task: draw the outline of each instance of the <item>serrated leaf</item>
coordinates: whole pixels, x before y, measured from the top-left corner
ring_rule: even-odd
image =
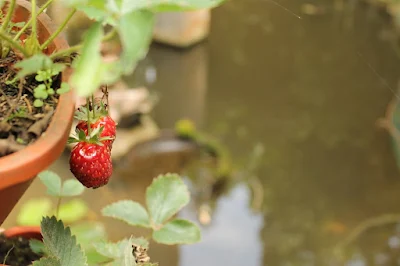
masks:
[[[51,171],[42,171],[44,172],[39,173],[38,177],[47,188],[47,192],[49,195],[56,196],[61,196],[61,178],[55,173]]]
[[[121,63],[124,70],[124,74],[131,74],[135,67],[138,61],[144,58],[148,50],[149,45],[151,41],[152,37],[154,21],[154,14],[148,11],[138,11],[134,12],[131,12],[124,15],[120,18],[120,22],[118,26],[118,29],[122,44],[123,48],[121,58]]]
[[[70,91],[70,87],[68,83],[64,82],[62,82],[60,88],[57,90],[57,94],[61,94],[66,93]]]
[[[29,242],[29,246],[31,250],[37,254],[44,254],[45,252],[45,248],[44,243],[36,239],[30,239]]]
[[[21,209],[17,217],[17,223],[20,225],[29,226],[40,225],[43,216],[48,215],[51,210],[52,206],[52,203],[50,199],[46,198],[39,198],[35,199],[31,199],[22,205]]]
[[[43,54],[35,54],[33,56],[18,62],[15,65],[16,68],[20,68],[16,76],[17,79],[24,77],[28,75],[36,73],[41,70],[44,69],[49,69],[52,65],[53,63],[51,59],[47,56]]]
[[[56,258],[52,257],[42,257],[39,261],[35,261],[33,264],[33,266],[63,266],[60,261]]]
[[[80,246],[76,242],[76,237],[71,235],[70,227],[65,228],[63,222],[58,220],[54,217],[44,217],[41,224],[41,229],[43,237],[43,241],[46,247],[47,253],[52,257],[56,258],[60,262],[62,266],[76,266],[78,265],[87,266],[87,260],[85,255]]]
[[[153,239],[157,242],[163,244],[171,245],[182,244],[190,244],[195,243],[200,241],[201,237],[200,229],[196,225],[189,221],[181,219],[176,219],[171,221],[166,224],[159,230],[153,232]]]
[[[90,95],[96,91],[101,84],[101,78],[100,78],[103,74],[105,68],[102,61],[102,57],[100,51],[102,38],[104,34],[102,26],[100,23],[96,22],[89,29],[86,33],[81,55],[76,61],[75,70],[70,80],[71,84],[75,89],[77,96],[82,97],[86,97]]]
[[[122,221],[134,226],[150,227],[149,217],[147,212],[143,206],[136,202],[129,200],[124,200],[109,205],[102,209],[102,214],[105,216],[115,218]]]
[[[83,200],[79,199],[75,199],[68,202],[61,204],[58,217],[65,223],[73,223],[77,221],[82,220],[87,214],[89,209],[87,205]]]
[[[162,175],[153,180],[152,184],[147,188],[146,193],[146,201],[150,216],[151,220],[154,224],[155,227],[157,227],[164,223],[174,215],[189,202],[190,198],[189,192],[186,186],[180,177],[176,174],[165,174],[167,175]]]
[[[65,197],[69,197],[81,195],[84,192],[85,188],[80,182],[75,179],[69,179],[65,181],[62,186],[61,196]]]

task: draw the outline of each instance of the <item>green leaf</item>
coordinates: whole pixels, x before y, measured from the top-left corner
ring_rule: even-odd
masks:
[[[32,251],[38,254],[44,254],[45,252],[45,248],[44,243],[36,239],[30,239],[29,241],[29,245]]]
[[[37,75],[35,77],[36,80],[40,82],[41,82],[48,79],[49,77],[49,76],[47,72],[48,71],[44,71],[40,70],[37,73]]]
[[[84,192],[85,188],[80,182],[75,179],[68,179],[63,183],[62,188],[60,195],[64,197],[69,197],[81,195]]]
[[[48,198],[39,198],[37,199],[31,199],[22,205],[21,209],[17,217],[17,223],[20,225],[29,226],[40,225],[41,220],[43,216],[48,215],[50,212],[52,207],[52,203],[50,199]]]
[[[39,261],[35,261],[33,264],[33,266],[63,266],[59,260],[56,259],[58,258],[52,257],[42,257]]]
[[[61,205],[59,211],[59,219],[60,219],[65,223],[73,223],[77,221],[81,220],[87,215],[88,211],[88,207],[86,203],[83,200],[79,199],[75,199]]]
[[[44,171],[40,173],[39,173],[38,177],[47,188],[47,192],[49,195],[56,196],[61,196],[61,178],[55,173],[51,171]]]
[[[100,51],[102,38],[104,34],[102,26],[99,22],[95,22],[86,33],[81,55],[76,61],[75,70],[71,78],[71,85],[76,89],[77,96],[82,97],[86,97],[90,95],[98,89],[101,84],[101,78],[103,74],[105,68],[102,62],[102,57]]]
[[[119,266],[135,266],[136,264],[135,259],[132,253],[133,251],[132,244],[136,241],[132,237],[129,239],[124,239],[116,243],[109,243],[105,242],[95,243],[94,245],[98,253],[102,254],[102,255],[115,260],[112,265]]]
[[[43,54],[36,54],[15,64],[15,68],[20,68],[16,76],[17,79],[24,77],[28,75],[36,73],[41,70],[45,69],[49,69],[52,65],[53,64],[51,59],[47,56]]]
[[[102,214],[108,217],[112,217],[125,222],[129,224],[129,225],[146,227],[150,227],[149,217],[147,212],[143,206],[136,202],[128,200],[124,200],[109,205],[102,209]]]
[[[36,99],[33,104],[35,108],[36,107],[39,108],[40,106],[41,108],[44,104],[42,100],[38,99]]]
[[[122,66],[124,70],[124,74],[131,74],[135,67],[138,61],[144,58],[148,50],[148,48],[152,38],[154,19],[153,13],[146,11],[137,11],[135,12],[127,13],[120,18],[120,22],[118,27],[119,35],[120,35],[123,48],[123,51],[121,57],[122,62]]]
[[[183,182],[179,175],[175,174],[167,174],[158,176],[146,190],[146,201],[150,216],[153,223],[157,227],[165,222],[174,215],[189,202],[190,198],[189,192],[186,186]]]
[[[107,236],[105,228],[103,224],[99,222],[85,222],[74,225],[71,226],[71,230],[72,234],[76,236],[78,244],[79,242],[83,248],[86,249],[94,248],[93,243],[102,241],[103,240],[107,238]]]
[[[76,244],[76,237],[71,235],[70,227],[65,228],[63,222],[58,220],[54,217],[44,217],[41,224],[41,229],[43,237],[43,241],[46,247],[46,250],[49,255],[57,260],[63,266],[76,266],[78,265],[87,266],[86,257],[80,246]]]
[[[48,93],[46,89],[46,86],[43,84],[41,84],[37,86],[34,90],[34,97],[37,99],[47,99],[48,97]]]
[[[180,219],[176,219],[166,224],[159,230],[153,232],[153,239],[157,242],[163,244],[171,245],[182,244],[190,244],[198,242],[201,240],[201,236],[200,229],[196,225],[189,221]]]
[[[58,63],[54,63],[51,68],[51,76],[55,76],[59,74],[60,73],[65,70],[66,66],[65,64]]]
[[[64,82],[62,82],[60,87],[57,91],[57,94],[62,95],[60,94],[66,93],[70,91],[70,87],[68,83]]]

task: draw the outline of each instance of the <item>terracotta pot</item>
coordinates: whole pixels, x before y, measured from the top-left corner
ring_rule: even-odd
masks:
[[[2,224],[15,205],[24,193],[38,173],[44,170],[49,166],[57,159],[65,148],[71,125],[73,118],[75,102],[75,98],[72,91],[61,96],[52,120],[47,130],[35,143],[16,153],[0,158],[0,200],[1,204],[0,211],[0,225]],[[49,17],[43,13],[38,18],[38,29],[40,42],[44,42],[56,28]],[[17,8],[13,18],[14,22],[26,21],[30,16],[31,5],[28,1],[22,0],[17,0]],[[68,47],[66,40],[58,36],[48,48],[46,52],[50,53],[55,50],[64,49]],[[62,81],[68,81],[70,74],[70,70],[65,70],[62,75]]]
[[[29,239],[36,239],[42,241],[41,229],[37,226],[23,226],[19,227],[13,227],[4,231],[4,235],[8,238],[19,237],[23,237]],[[6,266],[8,265],[0,264],[0,266]]]

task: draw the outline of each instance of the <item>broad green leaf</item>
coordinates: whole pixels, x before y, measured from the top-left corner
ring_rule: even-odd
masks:
[[[62,188],[61,196],[65,197],[69,197],[81,195],[84,191],[85,187],[78,181],[75,179],[68,179],[63,183]]]
[[[64,82],[62,82],[60,87],[57,91],[57,94],[62,94],[66,93],[70,91],[70,87],[68,83]]]
[[[15,64],[15,68],[20,68],[16,76],[17,79],[24,77],[28,75],[36,73],[40,70],[47,69],[51,68],[51,67],[53,63],[51,59],[47,56],[43,54],[36,54]]]
[[[32,251],[38,254],[45,254],[45,248],[44,243],[36,239],[30,239],[29,241],[29,245]]]
[[[39,173],[38,177],[47,188],[47,192],[49,195],[56,196],[61,196],[61,178],[55,173],[51,171],[45,171],[40,173]]]
[[[154,16],[152,12],[146,11],[137,11],[135,12],[127,13],[120,18],[120,22],[118,28],[119,33],[121,40],[123,48],[122,52],[121,59],[122,66],[124,70],[124,74],[131,74],[135,67],[138,61],[144,58],[148,50],[148,48],[152,38],[153,27],[154,21]]]
[[[102,26],[99,22],[95,22],[86,33],[81,55],[76,61],[75,70],[71,78],[71,85],[76,89],[77,96],[82,97],[86,97],[90,95],[98,89],[101,84],[101,78],[105,69],[102,61],[102,57],[100,51],[102,38],[104,34]]]
[[[189,221],[180,219],[176,219],[171,221],[164,225],[161,229],[157,231],[153,231],[153,239],[157,242],[163,244],[171,245],[182,244],[190,244],[195,243],[200,241],[201,237],[200,229],[196,225]]]
[[[17,217],[17,223],[20,225],[29,226],[40,225],[43,216],[48,215],[51,210],[52,206],[52,201],[48,198],[39,198],[37,199],[31,199],[22,205],[21,209]]]
[[[90,250],[85,250],[85,253],[87,257],[87,261],[89,265],[108,265],[104,263],[109,261],[109,258],[104,256],[100,254],[94,249],[88,249]]]
[[[53,257],[42,257],[39,261],[35,261],[33,264],[33,266],[63,266],[59,260],[57,258]]]
[[[147,212],[143,206],[136,202],[129,200],[124,200],[111,204],[102,209],[102,214],[105,216],[115,218],[122,221],[134,226],[150,227],[149,218]]]
[[[77,241],[85,250],[88,249],[92,248],[94,249],[93,243],[102,241],[103,240],[107,238],[107,236],[105,228],[103,224],[99,222],[85,222],[74,225],[71,226],[71,230],[72,234],[76,236],[77,240]]]
[[[75,199],[60,205],[59,213],[59,219],[60,219],[65,223],[69,224],[81,220],[87,215],[88,211],[88,207],[84,201],[80,199]]]
[[[167,174],[159,176],[153,180],[152,184],[147,188],[146,193],[146,201],[150,216],[151,220],[154,224],[157,227],[164,223],[174,215],[182,208],[189,203],[190,197],[189,192],[186,186],[180,177],[176,174]]]
[[[76,237],[71,235],[70,227],[65,228],[63,222],[58,220],[54,217],[44,217],[41,224],[41,229],[44,243],[46,247],[47,253],[52,257],[56,258],[58,262],[60,262],[62,266],[75,266],[79,265],[83,266],[87,266],[87,260],[85,255],[80,246],[76,242]]]

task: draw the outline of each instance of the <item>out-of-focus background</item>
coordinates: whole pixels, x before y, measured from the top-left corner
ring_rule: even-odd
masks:
[[[83,219],[104,221],[110,238],[116,240],[131,234],[144,233],[116,221],[101,217],[98,210],[112,201],[129,198],[144,203],[144,189],[156,175],[168,172],[179,172],[185,176],[193,197],[191,204],[181,212],[180,216],[192,219],[202,226],[202,243],[178,247],[152,244],[149,255],[163,266],[185,266],[216,265],[326,266],[400,265],[400,179],[396,120],[400,69],[400,51],[399,40],[400,2],[393,0],[380,1],[334,0],[233,0],[212,11],[209,33],[205,41],[184,49],[154,42],[148,55],[138,67],[134,75],[114,89],[114,99],[120,124],[112,180],[108,186],[85,193],[83,198],[90,209]],[[193,146],[169,137],[168,131],[181,119],[190,119],[199,130],[213,137],[228,151],[231,164],[230,175],[216,178],[208,162],[197,155]],[[7,227],[18,224],[20,210],[30,202],[39,202],[45,196],[45,188],[37,179],[2,226]],[[64,178],[72,178],[68,165],[69,149],[51,168]],[[78,19],[75,27],[69,27],[67,34],[72,44],[79,35],[79,29],[88,25],[87,21]],[[64,12],[58,8],[46,11],[53,17]]]

